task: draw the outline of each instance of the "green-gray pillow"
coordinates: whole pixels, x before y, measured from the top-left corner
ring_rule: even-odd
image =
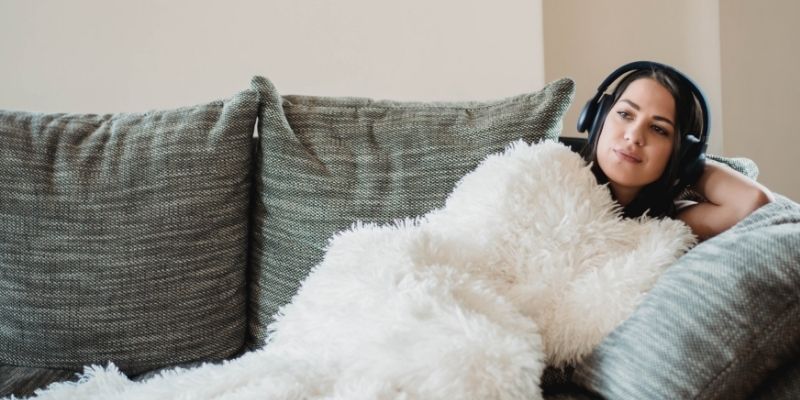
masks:
[[[258,109],[258,93],[249,89],[226,100],[172,110],[101,115],[85,114],[52,114],[0,111],[0,336],[0,387],[19,395],[31,389],[20,384],[40,381],[38,369],[81,371],[84,364],[115,362],[125,373],[134,374],[167,365],[194,360],[214,360],[228,357],[242,350],[246,332],[246,270],[253,131]]]
[[[757,180],[759,174],[759,170],[756,164],[753,160],[743,157],[727,157],[719,155],[707,154],[707,158],[709,159],[726,165],[738,172],[754,180]]]
[[[800,205],[782,196],[777,196],[777,200],[762,207],[727,231],[696,246],[666,271],[630,318],[613,331],[575,370],[572,380],[606,398],[621,399],[746,399],[775,369],[800,357],[800,287]]]
[[[288,303],[311,268],[321,260],[326,244],[333,233],[349,227],[357,220],[382,223],[401,218],[419,216],[436,207],[440,207],[458,179],[471,170],[487,155],[502,150],[509,142],[522,138],[530,142],[557,138],[561,130],[562,118],[573,97],[574,84],[569,78],[553,82],[537,92],[494,101],[429,103],[330,97],[281,96],[267,79],[256,76],[251,83],[261,94],[259,130],[260,139],[256,161],[253,231],[250,285],[250,345],[259,346],[265,338],[267,326],[281,306]]]
[[[795,400],[800,399],[800,357],[787,363],[779,368],[770,375],[749,398],[751,400]],[[796,343],[796,347],[800,347],[800,343]],[[797,348],[796,351],[800,352]]]

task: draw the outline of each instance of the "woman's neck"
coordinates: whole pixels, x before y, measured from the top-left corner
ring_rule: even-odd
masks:
[[[611,182],[610,184],[613,196],[617,202],[624,207],[628,205],[635,199],[641,189],[621,186]]]

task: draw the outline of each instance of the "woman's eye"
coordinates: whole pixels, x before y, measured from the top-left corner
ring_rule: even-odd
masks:
[[[652,129],[657,133],[661,135],[667,136],[668,134],[668,132],[664,129],[661,127],[657,125],[653,125]]]
[[[617,113],[621,118],[626,119],[630,119],[630,114],[626,111],[618,111]]]

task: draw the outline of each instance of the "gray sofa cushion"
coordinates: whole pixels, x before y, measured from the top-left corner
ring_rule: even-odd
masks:
[[[245,279],[253,132],[257,115],[258,94],[250,89],[224,101],[166,111],[106,115],[52,114],[0,111],[0,305],[0,387],[21,394],[20,380],[38,382],[36,367],[79,372],[84,364],[113,362],[130,375],[177,362],[228,357],[243,349],[246,321]]]
[[[666,399],[735,399],[748,397],[762,381],[782,364],[800,356],[800,267],[800,205],[779,195],[777,201],[764,206],[727,231],[695,247],[668,269],[632,316],[611,333],[575,371],[572,380],[607,398]]]
[[[728,166],[738,172],[754,180],[758,179],[759,170],[756,164],[753,160],[743,157],[727,157],[719,155],[707,154],[708,159],[722,163]]]
[[[800,399],[800,357],[783,365],[770,375],[749,398],[752,400],[795,400]],[[795,354],[800,353],[800,349],[795,348]],[[795,344],[800,348],[800,343]]]
[[[260,139],[256,166],[252,264],[250,283],[250,324],[251,344],[257,346],[265,339],[267,326],[281,305],[288,303],[311,268],[321,260],[328,239],[337,231],[347,228],[357,220],[382,223],[401,218],[418,216],[442,204],[456,181],[488,154],[502,150],[509,142],[519,138],[534,141],[557,138],[561,130],[562,117],[572,98],[575,84],[567,78],[554,82],[537,92],[488,102],[434,103],[379,101],[363,98],[341,98],[298,96],[281,97],[267,78],[255,77],[252,84],[261,94],[259,131]]]
[[[61,369],[39,368],[27,367],[4,365],[0,365],[0,396],[12,395],[23,396],[32,394],[34,390],[44,387],[52,383],[64,381],[77,381],[76,373],[80,371],[76,369]]]

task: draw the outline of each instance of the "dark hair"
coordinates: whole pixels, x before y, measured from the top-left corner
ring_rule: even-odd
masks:
[[[682,138],[689,132],[700,132],[701,120],[701,110],[691,90],[685,83],[683,79],[672,72],[661,68],[653,67],[632,72],[621,80],[612,93],[613,105],[617,102],[622,94],[633,81],[646,78],[653,79],[669,91],[675,101],[675,132],[672,153],[664,172],[657,180],[643,187],[636,197],[627,205],[623,209],[624,216],[629,218],[641,216],[646,213],[654,217],[675,217],[675,211],[674,200],[683,189],[674,185],[679,175],[681,163],[681,146]],[[606,184],[609,180],[597,163],[597,144],[607,115],[600,115],[599,131],[594,133],[591,141],[587,143],[582,152],[583,159],[592,163],[592,170],[600,184]]]

